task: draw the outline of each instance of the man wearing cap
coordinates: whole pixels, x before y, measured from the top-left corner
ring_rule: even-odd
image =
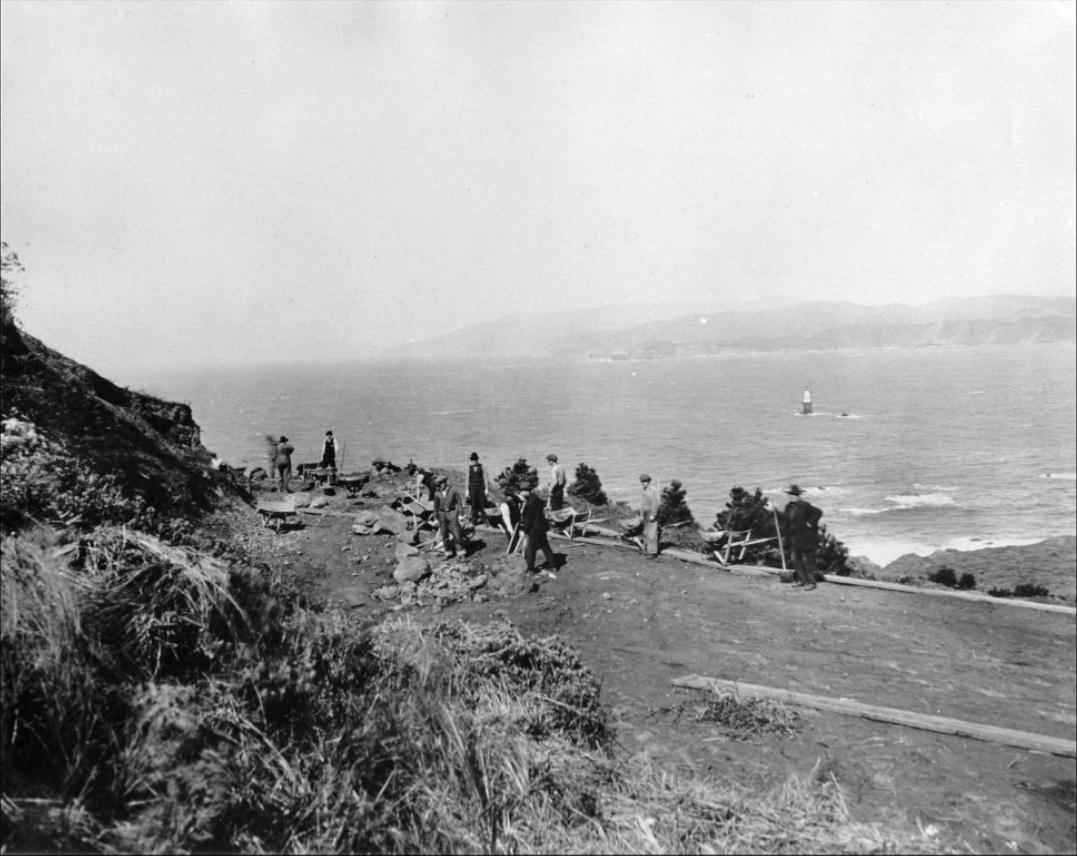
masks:
[[[468,500],[470,507],[470,518],[473,526],[485,521],[484,511],[486,498],[488,494],[488,487],[483,467],[479,461],[479,455],[473,451],[470,456],[470,462],[468,470]]]
[[[642,526],[643,546],[643,552],[646,558],[653,559],[657,557],[659,548],[659,526],[657,520],[660,500],[656,490],[652,487],[650,474],[641,474],[639,478],[641,485],[641,493],[640,510]]]
[[[816,589],[816,577],[815,554],[819,539],[818,524],[823,512],[812,504],[802,498],[803,491],[798,485],[794,484],[784,491],[792,497],[783,511],[786,527],[785,538],[792,558],[797,580],[793,585],[797,587],[803,587],[806,591]]]
[[[459,492],[449,484],[449,479],[443,474],[438,476],[435,482],[436,486],[434,497],[434,511],[439,524],[439,529],[444,548],[448,555],[455,558],[458,549],[466,550],[459,521],[459,513],[463,504]]]
[[[520,484],[518,489],[523,501],[518,529],[525,534],[527,538],[524,551],[527,571],[534,573],[536,554],[539,549],[543,551],[548,568],[556,567],[556,561],[547,536],[548,528],[543,501],[535,494],[532,482],[525,481]]]
[[[291,455],[294,451],[294,447],[290,445],[287,436],[281,435],[276,447],[274,463],[278,474],[280,485],[280,489],[285,492],[290,491],[289,482],[292,468],[291,463]]]
[[[564,493],[567,482],[567,478],[564,467],[560,465],[556,454],[551,453],[545,456],[550,468],[549,475],[550,479],[549,486],[549,509],[553,512],[564,508]]]

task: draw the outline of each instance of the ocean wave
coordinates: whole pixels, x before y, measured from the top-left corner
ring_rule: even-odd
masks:
[[[919,491],[924,490],[932,493],[941,492],[951,492],[959,490],[958,486],[926,485],[918,483],[914,483],[912,486]]]
[[[954,499],[946,493],[930,493],[926,494],[910,494],[888,495],[886,499],[896,504],[897,509],[911,509],[929,507],[941,507],[954,505]]]
[[[841,513],[853,516],[871,516],[887,512],[893,510],[892,508],[844,508],[838,509]]]

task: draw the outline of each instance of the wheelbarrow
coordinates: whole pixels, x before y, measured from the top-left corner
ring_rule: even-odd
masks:
[[[292,501],[259,501],[255,509],[261,517],[263,527],[270,527],[279,532],[281,527],[297,516],[296,504]]]

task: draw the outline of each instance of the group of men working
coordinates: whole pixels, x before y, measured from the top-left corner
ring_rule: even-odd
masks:
[[[534,571],[538,551],[542,550],[549,568],[557,564],[549,543],[546,509],[555,512],[564,509],[567,475],[556,454],[550,453],[545,457],[549,468],[549,493],[548,506],[537,494],[535,481],[526,479],[518,483],[519,502],[512,496],[506,497],[517,530],[525,539],[525,559],[528,571]],[[796,579],[793,586],[811,590],[816,586],[815,552],[818,544],[818,526],[822,511],[802,498],[803,490],[794,483],[785,491],[791,498],[783,512],[785,536],[793,562]],[[459,518],[464,501],[445,475],[439,475],[429,486],[442,543],[448,556],[455,557],[458,550],[467,550]],[[642,529],[642,553],[648,559],[656,558],[659,551],[659,533],[658,514],[661,500],[649,474],[641,474],[640,512]],[[468,469],[467,498],[472,525],[484,522],[486,503],[490,496],[489,485],[477,452],[471,452]],[[293,448],[282,434],[274,450],[274,469],[279,476],[282,491],[288,489]],[[337,446],[331,430],[325,434],[320,467],[336,470]]]
[[[548,568],[557,567],[557,559],[549,543],[546,515],[547,505],[536,493],[537,485],[531,480],[525,479],[517,483],[515,496],[510,492],[505,498],[515,530],[507,532],[512,539],[517,533],[524,538],[524,554],[527,570],[533,573],[538,552],[542,551]],[[459,518],[465,503],[460,493],[451,485],[447,476],[443,474],[434,478],[433,504],[442,543],[447,555],[455,558],[459,549],[467,550]],[[477,453],[472,451],[468,468],[467,503],[470,508],[470,518],[473,525],[485,522],[485,508],[490,495],[490,487]],[[549,510],[556,511],[564,508],[564,494],[567,483],[564,467],[559,464],[557,455],[551,453],[546,459],[550,466],[549,497]]]

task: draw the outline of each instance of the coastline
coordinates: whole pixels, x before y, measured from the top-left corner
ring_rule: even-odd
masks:
[[[942,549],[925,556],[912,553],[901,556],[875,572],[880,580],[895,581],[909,577],[926,581],[928,576],[945,567],[952,569],[958,577],[968,572],[976,578],[976,590],[985,593],[993,588],[1012,589],[1018,585],[1033,585],[1045,587],[1053,597],[1061,598],[1070,603],[1077,602],[1077,535],[1060,535],[1025,544],[1010,544],[972,549]]]

